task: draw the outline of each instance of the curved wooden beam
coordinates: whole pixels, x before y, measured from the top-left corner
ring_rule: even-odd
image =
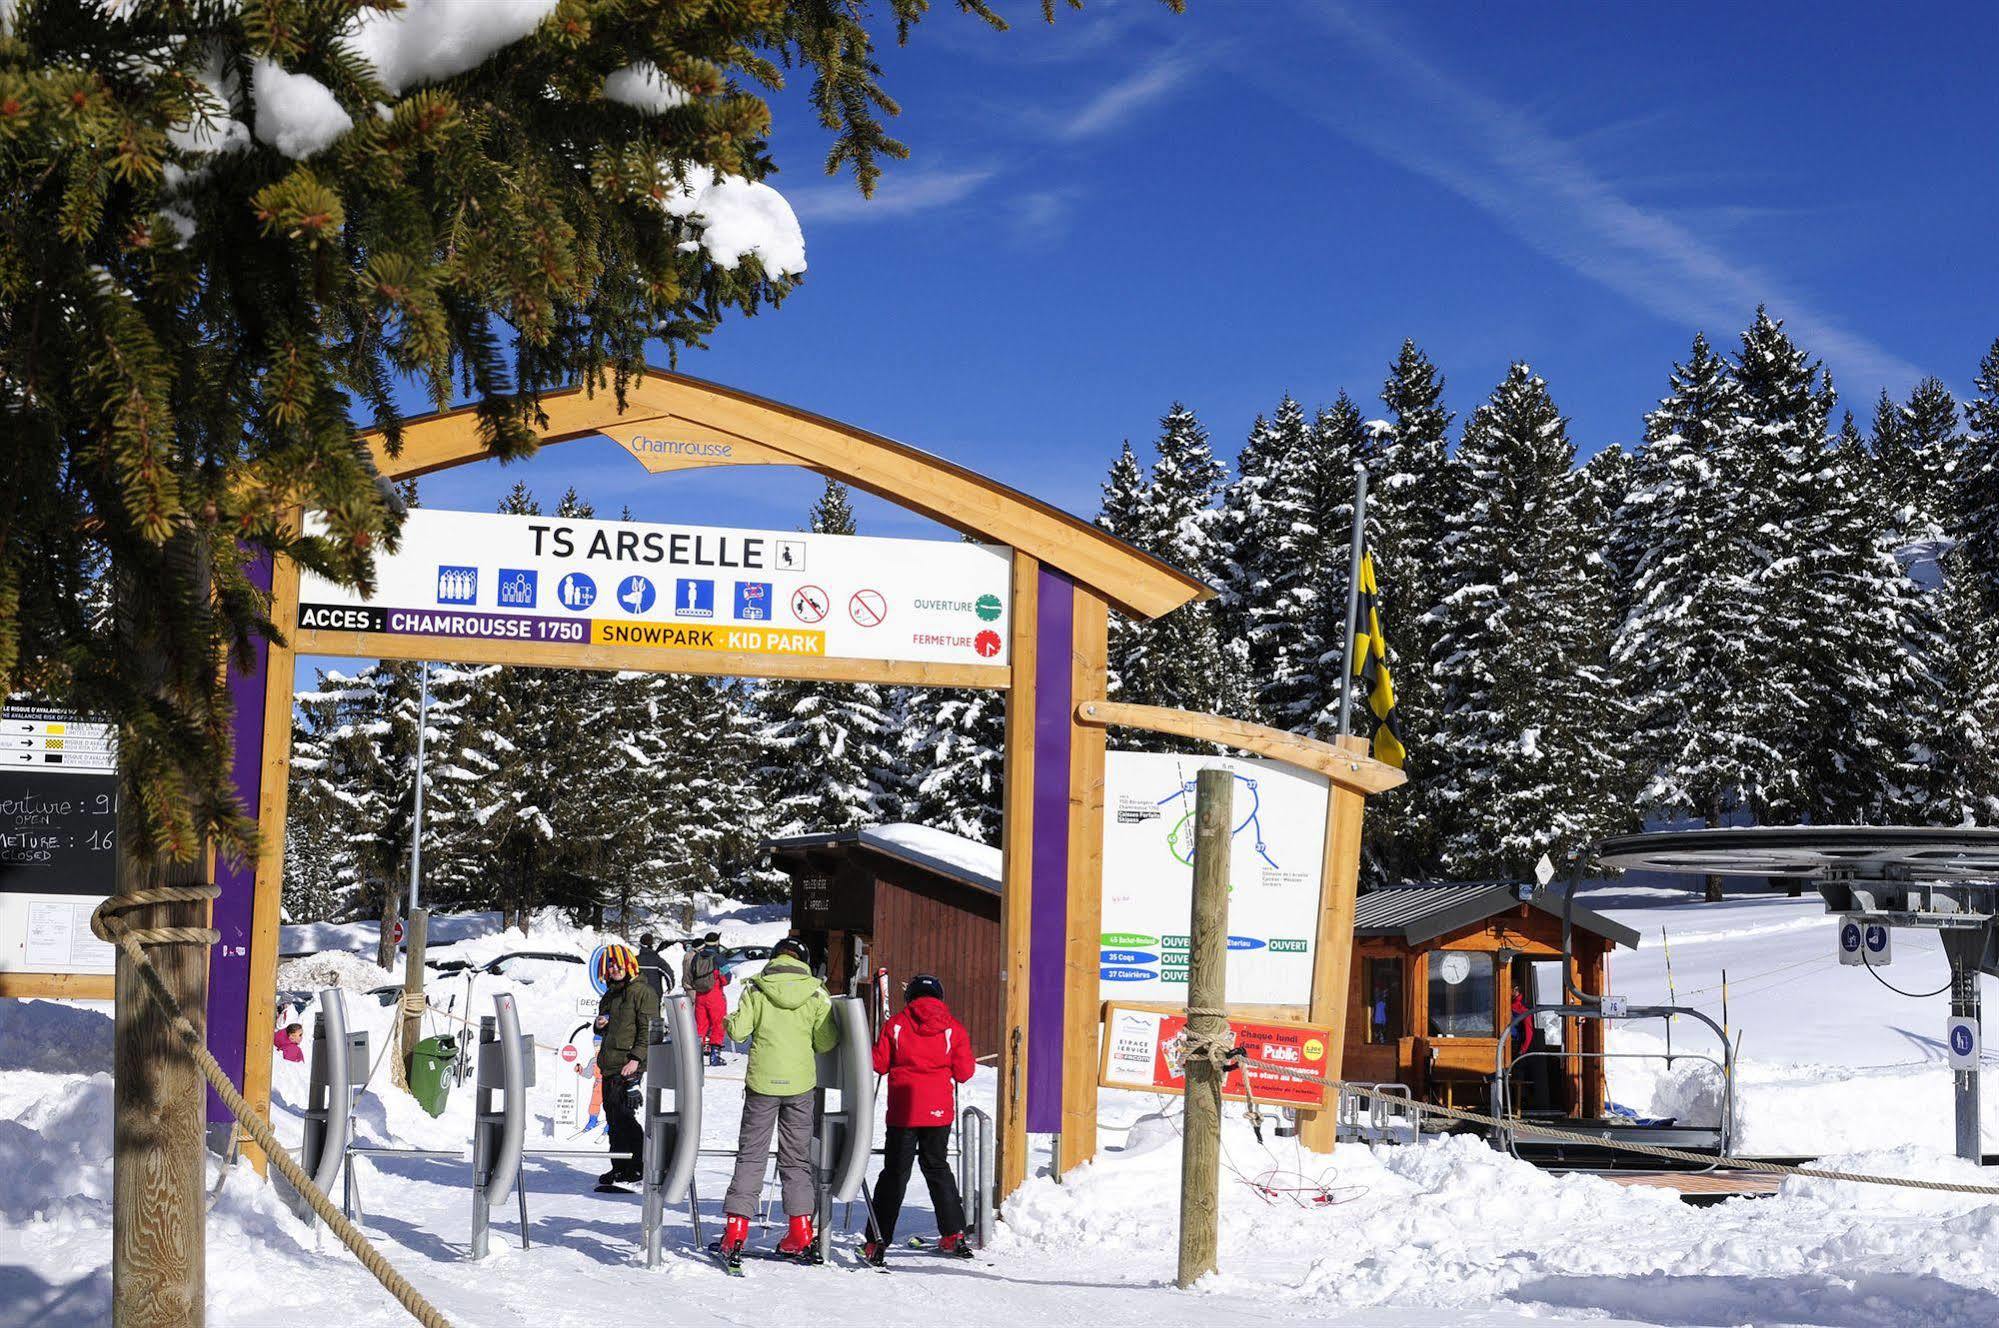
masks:
[[[1362,753],[1293,733],[1223,716],[1164,707],[1086,700],[1076,706],[1077,721],[1091,725],[1133,728],[1214,743],[1250,752],[1322,774],[1337,787],[1365,795],[1388,791],[1407,781],[1404,772]]]
[[[827,417],[685,375],[653,369],[630,387],[622,413],[611,394],[574,388],[546,394],[544,443],[602,434],[621,444],[652,471],[727,464],[787,464],[812,469],[982,540],[1010,546],[1066,573],[1132,617],[1151,619],[1213,593],[1207,585],[1078,518],[953,462]],[[461,409],[412,419],[404,423],[402,450],[391,458],[375,430],[363,435],[383,476],[393,479],[408,478],[487,457],[471,410]]]

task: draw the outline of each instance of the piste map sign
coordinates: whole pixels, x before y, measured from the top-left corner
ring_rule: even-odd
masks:
[[[1006,665],[1010,550],[998,545],[418,509],[407,516],[398,550],[377,558],[377,591],[366,599],[307,572],[301,578],[299,623],[302,629],[789,656],[825,656],[903,662]]]
[[[1234,775],[1226,991],[1230,1004],[1310,1004],[1329,784],[1325,777],[1272,761],[1113,751],[1107,754],[1099,978],[1106,999],[1185,1003],[1190,937],[1195,778],[1202,768],[1226,768]]]

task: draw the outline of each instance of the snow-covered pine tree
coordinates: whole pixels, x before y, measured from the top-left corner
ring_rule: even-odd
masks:
[[[1420,878],[1438,871],[1440,846],[1427,800],[1438,788],[1430,763],[1429,736],[1437,726],[1437,682],[1427,672],[1440,628],[1441,573],[1437,563],[1446,514],[1459,506],[1446,438],[1453,416],[1443,405],[1444,379],[1412,340],[1404,340],[1381,391],[1388,418],[1373,422],[1366,460],[1370,473],[1366,538],[1375,561],[1380,608],[1397,694],[1399,727],[1406,746],[1410,784],[1381,800],[1369,819],[1369,854],[1388,879]],[[1364,702],[1356,696],[1355,713],[1364,713]]]
[[[1874,423],[1873,451],[1885,493],[1894,509],[1907,509],[1900,523],[1912,535],[1925,530],[1941,532],[1949,527],[1955,502],[1955,467],[1962,450],[1958,405],[1952,393],[1941,381],[1931,376],[1916,384],[1907,402],[1896,404],[1884,390],[1878,399]]]
[[[1829,375],[1761,308],[1742,338],[1735,371],[1740,390],[1736,431],[1752,493],[1761,495],[1761,521],[1752,534],[1760,561],[1752,580],[1761,605],[1759,630],[1775,636],[1775,648],[1755,673],[1758,733],[1781,757],[1763,763],[1750,786],[1759,813],[1772,819],[1830,821],[1878,819],[1903,751],[1903,706],[1922,683],[1901,640],[1917,613],[1915,585],[1895,555],[1892,525],[1867,498],[1868,487],[1848,449],[1833,447],[1828,428],[1836,396]]]
[[[887,698],[876,684],[836,684],[778,679],[765,682],[756,692],[757,746],[768,822],[774,835],[840,830],[881,822],[899,813],[900,807],[888,787],[894,776],[896,739]],[[858,531],[846,486],[830,478],[810,512],[810,529],[816,534],[851,535]]]
[[[989,844],[999,843],[1003,787],[1005,692],[982,690],[913,691],[901,750],[913,784],[902,817]]]
[[[1599,550],[1603,531],[1588,483],[1576,470],[1565,422],[1538,376],[1518,362],[1468,422],[1457,455],[1464,504],[1445,514],[1447,532],[1435,560],[1442,591],[1431,672],[1440,693],[1429,768],[1437,773],[1441,795],[1425,801],[1442,817],[1444,866],[1454,877],[1525,877],[1544,852],[1560,860],[1590,844],[1617,820],[1621,781],[1613,746],[1602,740],[1617,718],[1607,680],[1608,574]]]
[[[327,828],[322,844],[339,843],[334,859],[347,909],[381,919],[382,929],[376,962],[389,967],[395,954],[392,932],[408,882],[416,769],[415,756],[420,674],[418,664],[381,660],[351,675],[322,670],[318,689],[296,697],[299,723],[295,760],[307,773],[303,801],[306,823]],[[455,702],[433,696],[428,715],[426,764],[454,762],[454,735],[463,718]],[[443,865],[430,854],[427,835],[425,879]],[[426,827],[433,812],[426,792]]]
[[[1964,551],[1966,574],[1976,582],[1989,611],[1999,611],[1999,339],[1995,340],[1983,357],[1974,384],[1974,395],[1964,403],[1965,432],[1963,457],[1957,473],[1959,502],[1952,534]]]
[[[1752,539],[1761,517],[1751,506],[1749,480],[1738,446],[1739,389],[1727,363],[1697,334],[1688,360],[1671,373],[1668,393],[1646,418],[1645,439],[1633,458],[1631,486],[1615,521],[1638,551],[1623,600],[1630,607],[1615,636],[1611,660],[1634,711],[1629,743],[1640,775],[1637,809],[1647,816],[1699,819],[1718,826],[1744,802],[1758,772],[1770,761],[1786,759],[1756,731],[1757,671],[1779,645],[1765,633],[1751,581],[1758,566]],[[1719,898],[1719,880],[1709,881],[1711,897]]]
[[[1366,442],[1363,422],[1346,394],[1309,422],[1302,407],[1287,393],[1268,422],[1259,416],[1238,459],[1238,476],[1225,491],[1219,528],[1225,589],[1217,619],[1225,641],[1243,641],[1256,709],[1246,716],[1322,737],[1336,724],[1338,676],[1343,664],[1346,562],[1355,463]]]
[[[1129,472],[1137,466],[1128,444],[1113,468],[1097,524],[1119,537],[1213,585],[1224,579],[1218,506],[1227,469],[1215,458],[1206,432],[1190,409],[1176,402],[1162,419],[1156,459],[1142,488],[1133,485]],[[1127,702],[1172,706],[1198,711],[1241,714],[1253,706],[1242,643],[1225,643],[1214,602],[1205,600],[1184,606],[1150,623],[1118,623],[1111,634],[1111,694]],[[1176,746],[1169,740],[1134,740],[1134,747],[1165,750]]]

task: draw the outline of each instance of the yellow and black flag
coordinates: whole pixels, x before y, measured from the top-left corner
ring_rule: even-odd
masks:
[[[1378,590],[1371,551],[1363,552],[1359,567],[1359,591],[1352,667],[1377,724],[1372,740],[1373,757],[1398,769],[1404,766],[1405,749],[1397,727],[1395,694],[1378,607]]]

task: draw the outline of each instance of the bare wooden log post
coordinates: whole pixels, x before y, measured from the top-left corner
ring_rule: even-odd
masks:
[[[404,987],[405,1001],[401,1017],[401,1055],[404,1071],[404,1084],[408,1083],[413,1066],[416,1046],[421,1037],[421,1005],[416,1002],[424,995],[428,908],[416,908],[409,913],[406,926],[406,966]]]
[[[119,950],[115,968],[113,1244],[113,1323],[116,1328],[200,1328],[204,1321],[205,1277],[204,1203],[205,1081],[131,962]],[[204,1029],[208,952],[200,945],[150,946],[149,958],[195,1028]],[[207,904],[197,901],[153,905],[124,913],[121,920],[131,929],[207,926]],[[187,871],[168,872],[133,861],[120,852],[120,892],[186,881]],[[130,824],[133,795],[121,790],[120,840],[135,843]]]
[[[1225,1038],[1228,1024],[1221,1012],[1226,1002],[1227,913],[1233,775],[1226,769],[1206,769],[1197,774],[1187,1031],[1191,1040]],[[1186,1289],[1217,1267],[1219,1159],[1223,1077],[1220,1067],[1207,1057],[1191,1056],[1185,1062],[1184,1135],[1177,1286]]]

